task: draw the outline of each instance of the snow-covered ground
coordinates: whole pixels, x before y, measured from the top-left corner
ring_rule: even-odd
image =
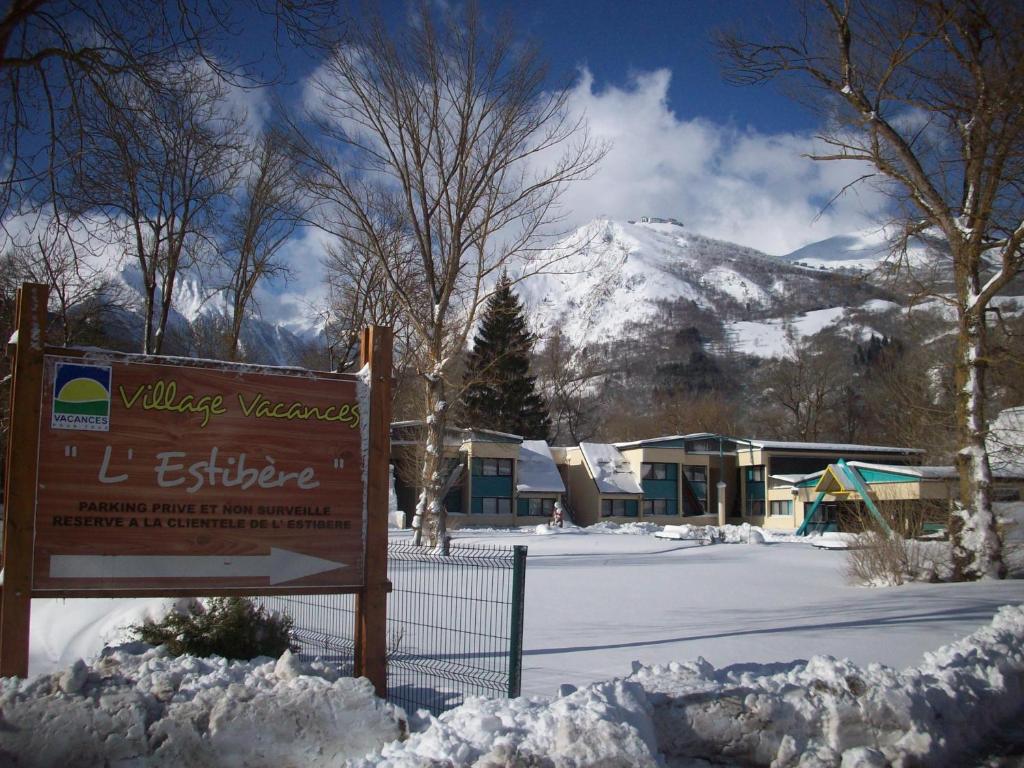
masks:
[[[432,758],[458,765],[505,765],[530,756],[549,758],[553,765],[684,765],[696,755],[753,765],[881,765],[900,756],[940,765],[986,749],[991,732],[1024,713],[1024,608],[1005,609],[988,629],[1001,606],[1024,604],[1024,581],[924,585],[869,590],[846,583],[843,554],[767,536],[768,544],[744,543],[748,532],[733,530],[734,543],[706,546],[652,537],[653,525],[546,531],[458,531],[462,541],[529,545],[522,698],[510,702],[474,700],[436,720],[413,718],[413,737],[395,744],[399,715],[371,699],[365,690],[322,671],[312,678],[296,677],[304,669],[292,662],[243,665],[116,653],[88,668],[62,669],[78,655],[90,656],[118,636],[118,627],[157,608],[151,601],[33,601],[32,681],[2,683],[0,702],[8,729],[0,732],[0,753],[27,755],[21,765],[54,764],[56,752],[41,751],[42,737],[59,729],[71,757],[76,738],[125,759],[155,751],[167,765],[191,749],[197,765],[339,764],[343,757],[364,760],[358,765],[427,765]],[[305,733],[321,734],[335,729],[341,732],[317,758]],[[258,721],[280,700],[268,738],[258,738]],[[356,722],[374,736],[368,742],[353,740],[344,730]],[[283,754],[278,742],[295,740],[294,755]]]

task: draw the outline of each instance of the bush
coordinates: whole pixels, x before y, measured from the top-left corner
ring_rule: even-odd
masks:
[[[248,660],[260,656],[278,657],[287,650],[298,650],[291,640],[292,619],[286,615],[271,614],[262,606],[257,607],[248,599],[236,597],[210,599],[205,607],[196,600],[186,612],[171,612],[159,623],[148,621],[130,628],[134,639],[153,645],[165,645],[172,655],[219,656],[228,659]]]

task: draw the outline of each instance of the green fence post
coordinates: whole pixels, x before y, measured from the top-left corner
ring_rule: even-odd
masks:
[[[519,696],[521,687],[523,638],[526,562],[528,546],[516,545],[514,549],[513,562],[511,620],[509,658],[508,697],[514,698]]]

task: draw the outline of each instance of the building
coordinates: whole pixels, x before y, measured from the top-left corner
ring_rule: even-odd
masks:
[[[527,441],[518,436],[484,430],[452,428],[444,445],[452,484],[445,501],[451,525],[515,526],[551,519],[555,504],[561,502],[572,522],[586,526],[606,520],[618,522],[645,521],[661,524],[717,525],[747,523],[782,532],[805,533],[814,530],[856,529],[871,516],[915,533],[945,521],[959,490],[956,468],[920,466],[923,450],[903,447],[748,439],[708,433],[666,436],[621,443],[584,442],[577,446],[551,448],[543,441]],[[417,493],[407,479],[417,474],[402,471],[403,464],[417,469],[421,464],[406,452],[417,449],[422,424],[408,422],[392,427],[399,508],[414,510]],[[1012,445],[994,461],[997,500],[1019,499],[1024,485],[1024,463]],[[1010,445],[1024,421],[1024,409],[1011,409],[999,438]]]
[[[519,436],[489,430],[452,427],[446,431],[443,455],[448,490],[445,499],[449,528],[465,525],[502,527],[534,524],[552,519],[555,504],[561,502],[565,488],[549,447],[545,441],[528,441]],[[417,421],[392,423],[391,436],[396,495],[399,509],[405,511],[410,522],[419,496],[419,469],[422,465],[424,423]]]
[[[812,504],[793,492],[794,478],[821,471],[840,459],[884,461],[896,465],[915,464],[923,452],[915,449],[862,445],[749,440],[709,433],[695,433],[613,444],[582,443],[578,448],[560,449],[568,493],[566,502],[575,522],[585,526],[606,518],[618,521],[644,520],[661,524],[684,522],[703,525],[746,522],[770,528],[795,531],[803,523],[805,508]]]

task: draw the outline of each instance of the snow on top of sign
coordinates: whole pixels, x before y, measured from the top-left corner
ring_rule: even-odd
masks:
[[[313,370],[295,366],[243,363],[210,358],[191,357],[120,352],[97,347],[83,346],[74,346],[65,348],[82,354],[75,359],[111,361],[129,363],[159,365],[168,365],[236,372],[293,376],[307,378],[353,379],[356,374],[350,374]]]
[[[517,490],[521,493],[532,493],[541,492],[564,493],[565,488],[547,442],[543,440],[525,440],[520,447],[517,470]]]
[[[615,494],[642,494],[642,489],[633,474],[631,466],[614,445],[597,443],[581,442],[580,448],[600,493]]]

